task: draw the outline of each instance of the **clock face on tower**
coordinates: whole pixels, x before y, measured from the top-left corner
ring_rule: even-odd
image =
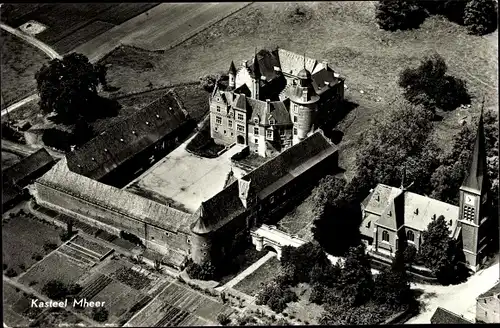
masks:
[[[466,193],[465,198],[465,204],[472,206],[474,206],[475,202],[475,197],[471,195],[467,195]]]

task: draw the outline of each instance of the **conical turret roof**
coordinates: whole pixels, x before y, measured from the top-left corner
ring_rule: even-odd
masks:
[[[233,61],[231,61],[230,67],[228,73],[231,74],[236,75],[236,68]]]

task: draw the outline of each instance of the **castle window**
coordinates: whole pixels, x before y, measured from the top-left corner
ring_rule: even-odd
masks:
[[[151,240],[154,240],[154,237],[151,237]]]
[[[272,140],[273,138],[273,131],[271,130],[266,130],[266,138]]]
[[[254,119],[254,123],[257,123],[255,124],[259,123],[259,120],[256,116]]]
[[[382,233],[382,240],[386,242],[389,242],[390,241],[388,232],[384,230]]]
[[[237,124],[237,131],[242,132],[244,132],[244,126],[240,124]]]
[[[371,222],[372,221],[368,221],[367,225],[366,223],[366,228],[370,228]]]
[[[220,106],[217,106],[217,112],[220,112],[221,109]]]
[[[226,134],[226,130],[224,130],[224,134]]]
[[[255,145],[256,144],[258,144],[258,140],[256,137],[254,140]]]
[[[258,127],[254,127],[254,134],[257,135],[259,134],[259,128]]]
[[[216,116],[216,124],[222,124],[222,118],[220,116]]]
[[[297,122],[297,116],[293,116],[293,122]]]
[[[280,136],[285,136],[285,129],[280,129]]]
[[[228,127],[232,128],[233,124],[232,120],[228,120]]]
[[[296,135],[297,135],[297,128],[293,128],[293,134]]]
[[[231,132],[231,136],[234,136],[234,134],[235,133]]]
[[[412,232],[411,230],[407,232],[407,240],[411,242],[414,242],[414,235],[413,230]]]
[[[166,234],[164,235],[169,236],[169,233],[167,232],[164,233]]]
[[[217,132],[218,131],[218,127],[216,127],[213,129]]]
[[[270,119],[270,124],[273,125],[275,124],[275,120],[274,119]]]
[[[241,121],[245,120],[244,119],[244,115],[240,113],[237,114],[237,119]]]

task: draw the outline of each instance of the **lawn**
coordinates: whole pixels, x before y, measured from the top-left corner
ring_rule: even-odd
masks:
[[[300,53],[306,52],[309,57],[328,60],[334,69],[346,78],[346,98],[359,105],[341,122],[340,127],[345,134],[340,165],[349,171],[353,168],[358,133],[371,126],[371,120],[387,109],[394,100],[401,96],[401,91],[397,85],[398,74],[404,68],[418,64],[424,55],[437,51],[446,59],[450,74],[466,80],[471,94],[475,97],[485,94],[487,107],[497,108],[497,32],[485,37],[469,36],[465,29],[440,17],[429,17],[419,29],[408,31],[389,32],[381,30],[376,26],[374,15],[374,2],[317,2],[304,4],[274,3],[255,3],[197,35],[181,45],[163,53],[153,52],[124,47],[109,55],[105,61],[114,64],[107,73],[113,85],[120,86],[124,92],[151,83],[156,86],[196,80],[203,75],[227,70],[232,59],[236,64],[245,59],[250,59],[256,48],[279,46]],[[458,119],[452,117],[435,124],[445,126],[437,134],[441,145],[448,150],[450,136],[456,132],[459,126]],[[309,17],[300,22],[289,16],[297,5],[305,7]],[[150,62],[154,67],[147,70],[134,69],[134,63]],[[477,110],[478,99],[474,98],[470,112]]]
[[[14,217],[2,220],[2,246],[3,262],[7,267],[15,270],[18,274],[30,268],[36,262],[35,255],[44,256],[51,251],[48,249],[44,249],[44,245],[51,244],[60,245],[61,243],[59,235],[61,228],[54,226],[42,221],[37,220],[28,214],[20,214]]]
[[[261,289],[262,285],[263,285],[273,280],[280,269],[280,264],[279,260],[275,257],[270,259],[255,271],[237,284],[233,288],[251,296],[255,296]]]
[[[0,34],[2,39],[1,66],[2,75],[1,100],[2,109],[36,92],[36,85],[35,74],[43,64],[49,61],[49,58],[41,51],[13,35],[2,30]]]

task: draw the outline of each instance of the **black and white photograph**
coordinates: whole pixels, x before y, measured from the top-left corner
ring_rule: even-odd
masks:
[[[0,41],[3,309],[3,327],[337,326],[342,325],[457,324],[500,323],[498,0],[384,0],[376,1],[176,2],[0,3]]]

